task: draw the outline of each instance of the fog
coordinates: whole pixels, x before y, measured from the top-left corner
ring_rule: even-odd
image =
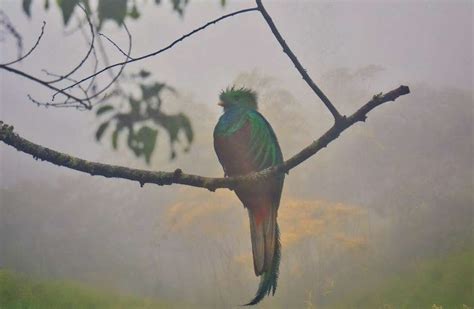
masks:
[[[394,1],[334,1],[310,2],[268,1],[267,8],[284,37],[310,75],[342,112],[349,115],[378,92],[391,90],[402,84],[410,86],[411,93],[370,112],[366,123],[355,124],[321,152],[291,171],[286,179],[279,214],[283,250],[277,294],[262,301],[260,308],[329,307],[359,290],[376,288],[381,279],[407,270],[418,262],[473,248],[473,126],[472,1]],[[85,284],[176,303],[178,307],[207,308],[234,307],[252,298],[259,282],[253,272],[248,216],[231,190],[210,191],[176,185],[163,187],[92,176],[42,162],[1,143],[0,148],[0,266],[43,278],[75,280]],[[15,126],[15,131],[33,142],[92,161],[148,169],[170,171],[179,168],[188,173],[219,177],[223,174],[213,150],[212,130],[221,112],[217,104],[219,91],[232,83],[253,88],[258,92],[260,110],[274,128],[287,159],[330,128],[331,116],[300,77],[257,12],[227,19],[188,39],[163,54],[129,66],[129,70],[149,69],[155,77],[176,87],[180,95],[166,97],[165,110],[186,112],[192,122],[196,136],[189,153],[179,153],[175,160],[169,160],[168,140],[160,136],[150,166],[133,156],[124,146],[114,152],[108,142],[97,143],[93,137],[98,123],[94,113],[70,109],[38,108],[26,98],[27,93],[46,100],[51,94],[39,85],[2,70],[0,120]],[[41,77],[41,69],[62,72],[73,66],[87,49],[75,36],[64,36],[60,13],[56,6],[44,13],[41,2],[33,3],[33,17],[27,20],[18,1],[3,1],[0,6],[16,24],[27,46],[35,41],[43,19],[47,22],[45,37],[33,55],[16,67]],[[167,3],[157,7],[148,2],[141,18],[128,24],[134,40],[133,57],[162,47],[176,38],[215,17],[254,4],[250,1],[231,1],[223,8],[211,0],[191,2],[182,19],[172,12]],[[102,30],[123,46],[127,37],[114,23],[107,23]],[[16,56],[13,40],[5,38],[1,51],[1,63]],[[114,60],[121,56],[111,45],[107,47]]]

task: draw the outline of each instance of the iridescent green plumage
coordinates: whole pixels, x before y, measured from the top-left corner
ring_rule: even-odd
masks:
[[[224,168],[225,174],[229,176],[242,175],[261,170],[283,162],[283,157],[276,136],[267,120],[257,111],[257,97],[253,91],[243,88],[238,89],[230,88],[221,93],[220,97],[224,112],[214,130],[214,146],[220,162]],[[256,296],[248,305],[252,305],[257,303],[271,292],[275,293],[277,282],[280,257],[280,250],[279,231],[276,219],[284,180],[285,176],[281,175],[261,183],[238,187],[235,191],[237,195],[249,212],[253,257],[254,255],[254,269],[257,276],[262,276]]]
[[[257,110],[257,97],[256,93],[249,89],[243,87],[237,89],[233,87],[223,90],[218,98],[224,103],[224,108],[226,105],[229,106],[238,105],[242,107],[248,107],[246,108]]]

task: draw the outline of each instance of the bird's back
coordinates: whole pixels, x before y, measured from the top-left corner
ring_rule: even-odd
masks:
[[[214,144],[215,150],[227,176],[234,176],[243,175],[258,171],[283,162],[283,157],[276,137],[270,125],[262,115],[253,109],[236,109],[225,112],[214,129]],[[255,273],[260,275],[271,270],[277,239],[277,230],[276,219],[284,180],[284,176],[280,175],[260,183],[240,187],[235,190],[237,195],[249,212]]]

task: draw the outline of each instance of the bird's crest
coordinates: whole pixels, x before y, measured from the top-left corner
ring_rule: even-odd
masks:
[[[258,106],[257,105],[257,94],[252,90],[244,87],[238,88],[233,86],[227,88],[221,92],[219,98],[223,104],[224,108],[234,106],[240,106],[249,108],[257,110]]]

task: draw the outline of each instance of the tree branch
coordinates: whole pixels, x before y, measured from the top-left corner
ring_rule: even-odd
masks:
[[[80,99],[56,87],[51,85],[47,82],[37,78],[29,74],[19,70],[10,67],[5,65],[0,64],[0,69],[3,69],[10,72],[24,77],[42,85],[63,95],[67,98],[75,101],[81,105],[86,109],[91,109],[91,108],[90,104],[84,102],[84,100],[85,99]],[[50,103],[49,103],[48,105],[54,105]],[[86,101],[88,99],[86,98],[85,98]]]
[[[118,66],[122,66],[126,64],[142,60],[151,57],[155,56],[165,51],[170,49],[174,46],[188,37],[189,37],[213,24],[214,24],[224,19],[240,14],[258,10],[258,8],[247,8],[249,9],[244,9],[227,14],[215,19],[208,22],[201,27],[197,28],[177,39],[171,43],[167,46],[161,49],[145,55],[131,59],[126,60],[122,62],[118,62],[108,66],[82,79],[77,82],[70,85],[60,90],[63,91],[72,88],[110,69]]]
[[[94,50],[95,33],[93,25],[89,15],[85,7],[84,8],[81,4],[77,4],[82,11],[83,11],[87,21],[91,35],[91,39],[88,50],[85,55],[79,63],[71,70],[67,73],[60,76],[56,79],[46,82],[49,84],[57,83],[66,79],[76,72],[76,71],[82,67],[89,57]]]
[[[219,188],[225,188],[234,189],[239,186],[251,184],[268,178],[280,173],[286,173],[317,153],[340,135],[343,131],[357,122],[366,120],[367,114],[373,109],[386,102],[393,101],[399,97],[410,92],[408,86],[402,86],[385,94],[379,94],[374,97],[352,115],[337,122],[317,140],[280,165],[268,168],[262,171],[242,176],[226,178],[214,178],[188,174],[184,174],[179,168],[172,172],[150,171],[92,162],[61,153],[31,142],[13,132],[13,127],[0,122],[0,141],[34,157],[51,163],[93,175],[98,175],[110,178],[121,178],[139,182],[141,186],[147,183],[161,185],[179,184],[204,188],[214,191]]]
[[[27,53],[12,61],[5,63],[1,64],[6,66],[8,65],[11,65],[19,62],[28,57],[38,46],[44,34],[44,29],[46,25],[46,23],[44,20],[41,29],[41,31],[37,39],[35,44],[33,46]]]
[[[322,101],[331,113],[333,116],[336,122],[340,121],[344,118],[337,110],[327,97],[322,91],[314,82],[303,67],[295,55],[286,43],[276,27],[271,17],[268,13],[263,5],[261,0],[256,0],[257,5],[258,9],[261,13],[271,30],[277,40],[282,47],[284,53],[286,53],[302,77],[313,91]]]

